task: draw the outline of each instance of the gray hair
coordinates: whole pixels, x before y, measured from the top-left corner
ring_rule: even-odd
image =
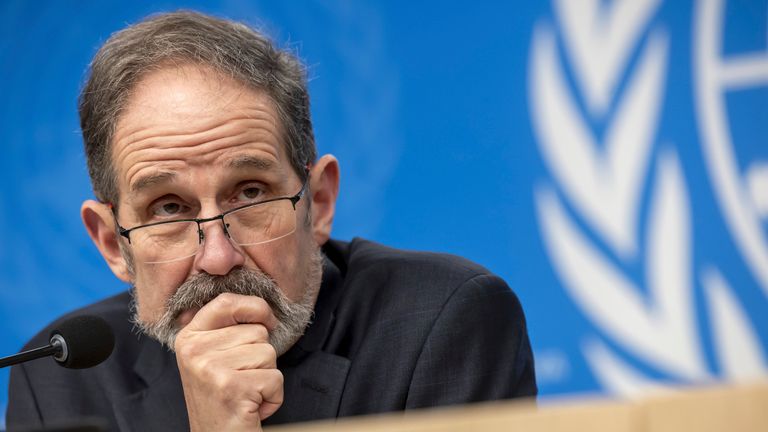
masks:
[[[310,114],[305,67],[295,55],[275,47],[269,39],[257,31],[243,24],[188,11],[181,11],[152,16],[112,35],[99,50],[91,63],[88,77],[79,99],[79,114],[89,172],[96,197],[102,201],[118,204],[117,174],[112,162],[112,140],[117,122],[136,84],[149,72],[160,69],[169,63],[191,63],[210,67],[254,89],[263,91],[273,100],[282,128],[283,139],[293,168],[303,182],[306,178],[306,165],[316,159],[316,152]]]

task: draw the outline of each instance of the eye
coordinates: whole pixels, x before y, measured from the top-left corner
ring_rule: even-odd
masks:
[[[190,211],[190,207],[185,205],[181,202],[169,200],[164,200],[154,204],[151,209],[151,212],[153,216],[161,217],[165,218],[172,217],[179,217]]]
[[[256,185],[251,185],[246,186],[242,188],[235,198],[236,201],[241,202],[253,202],[258,200],[263,199],[264,192],[262,188]]]

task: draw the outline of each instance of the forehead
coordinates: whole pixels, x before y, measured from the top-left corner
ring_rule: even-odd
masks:
[[[287,172],[290,166],[283,143],[283,134],[273,101],[265,92],[255,90],[212,69],[191,65],[176,65],[151,72],[138,82],[116,125],[113,141],[112,156],[118,179],[118,186],[121,192],[130,191],[131,184],[156,171],[177,171],[194,168],[199,170],[224,166],[233,159],[242,158],[260,159],[273,167]]]

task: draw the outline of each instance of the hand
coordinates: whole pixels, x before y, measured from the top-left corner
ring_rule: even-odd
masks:
[[[283,376],[276,366],[276,352],[268,342],[268,334],[278,323],[266,301],[258,297],[223,293],[201,308],[190,322],[177,335],[175,347],[190,423],[190,431],[238,430],[261,430],[261,421],[274,413],[283,402]]]

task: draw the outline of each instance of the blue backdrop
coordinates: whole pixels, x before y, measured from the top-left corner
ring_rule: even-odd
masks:
[[[79,204],[91,196],[76,113],[76,99],[87,64],[99,45],[113,32],[153,12],[190,8],[248,22],[262,28],[283,46],[295,49],[310,67],[313,116],[320,153],[335,153],[342,165],[342,185],[334,233],[337,238],[365,237],[397,247],[451,252],[479,262],[505,278],[522,300],[528,319],[541,395],[592,392],[633,395],[661,385],[682,385],[722,379],[747,380],[765,374],[768,337],[768,145],[767,1],[566,0],[549,2],[230,1],[214,2],[33,2],[5,0],[0,6],[0,117],[3,155],[0,169],[0,356],[15,352],[34,333],[62,313],[125,289],[111,274],[79,222]],[[0,370],[0,388],[7,388],[8,372]],[[4,413],[7,394],[0,392],[0,409]]]

